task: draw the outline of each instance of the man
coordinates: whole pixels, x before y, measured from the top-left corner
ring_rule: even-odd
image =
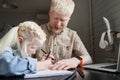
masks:
[[[51,51],[51,54],[53,54],[55,58],[55,63],[51,68],[51,69],[60,70],[64,70],[77,67],[82,61],[81,62],[81,58],[83,60],[83,64],[87,64],[92,62],[92,60],[86,49],[81,40],[76,32],[77,31],[72,30],[67,27],[69,21],[74,10],[75,5],[73,1],[71,0],[51,0],[51,3],[49,13],[49,21],[48,23],[41,26],[47,35],[47,39],[45,43],[42,48],[43,49],[47,52]],[[71,57],[74,55],[75,55],[75,57]]]

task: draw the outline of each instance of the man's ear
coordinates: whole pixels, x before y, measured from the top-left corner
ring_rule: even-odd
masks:
[[[53,10],[49,10],[48,15],[49,13],[49,16],[52,14]]]
[[[49,17],[50,17],[50,13],[51,14],[49,9],[48,15],[49,13]]]

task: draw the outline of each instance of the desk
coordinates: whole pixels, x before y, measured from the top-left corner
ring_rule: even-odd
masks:
[[[80,77],[78,73],[76,73],[77,76],[73,79],[76,80],[120,80],[120,74],[111,73],[98,71],[90,70],[83,70],[84,74],[85,74],[85,78],[83,79]],[[37,78],[29,79],[25,79],[21,77],[9,77],[11,78],[0,77],[0,80],[62,80],[60,79],[64,78],[68,76],[56,76],[58,77],[54,77],[42,78]]]
[[[105,72],[92,70],[84,70],[85,76],[85,78],[83,79],[79,79],[78,77],[78,80],[120,80],[120,74],[114,73]]]

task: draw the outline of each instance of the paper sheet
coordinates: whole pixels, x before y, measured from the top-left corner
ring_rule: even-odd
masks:
[[[62,70],[46,70],[42,71],[38,71],[37,73],[33,74],[26,74],[25,73],[24,78],[29,78],[42,77],[47,77],[54,76],[65,75],[69,75],[73,73],[72,71]]]

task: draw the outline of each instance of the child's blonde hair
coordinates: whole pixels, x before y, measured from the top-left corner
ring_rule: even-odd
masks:
[[[46,35],[39,25],[34,22],[30,21],[26,21],[26,22],[21,23],[17,26],[20,27],[18,29],[18,33],[17,31],[18,35],[18,36],[22,36],[25,40],[25,44],[23,45],[22,50],[19,43],[20,42],[17,42],[18,46],[18,50],[21,52],[21,56],[24,58],[28,56],[26,49],[27,51],[26,46],[28,43],[37,42],[39,42],[39,44],[41,47],[43,43],[46,39]]]
[[[39,43],[40,47],[46,39],[46,35],[39,25],[32,21],[26,21],[22,23],[20,23],[17,27],[13,27],[0,41],[0,54],[4,51],[6,47],[13,47],[17,46],[18,50],[21,52],[21,56],[24,58],[28,56],[29,55],[25,52],[20,50],[22,49],[21,48],[20,43],[18,38],[19,36],[23,37],[26,41],[26,43],[34,41],[38,41],[40,44]],[[26,47],[25,47],[26,45],[23,46],[25,49],[26,51]],[[2,47],[3,46],[5,47]]]

